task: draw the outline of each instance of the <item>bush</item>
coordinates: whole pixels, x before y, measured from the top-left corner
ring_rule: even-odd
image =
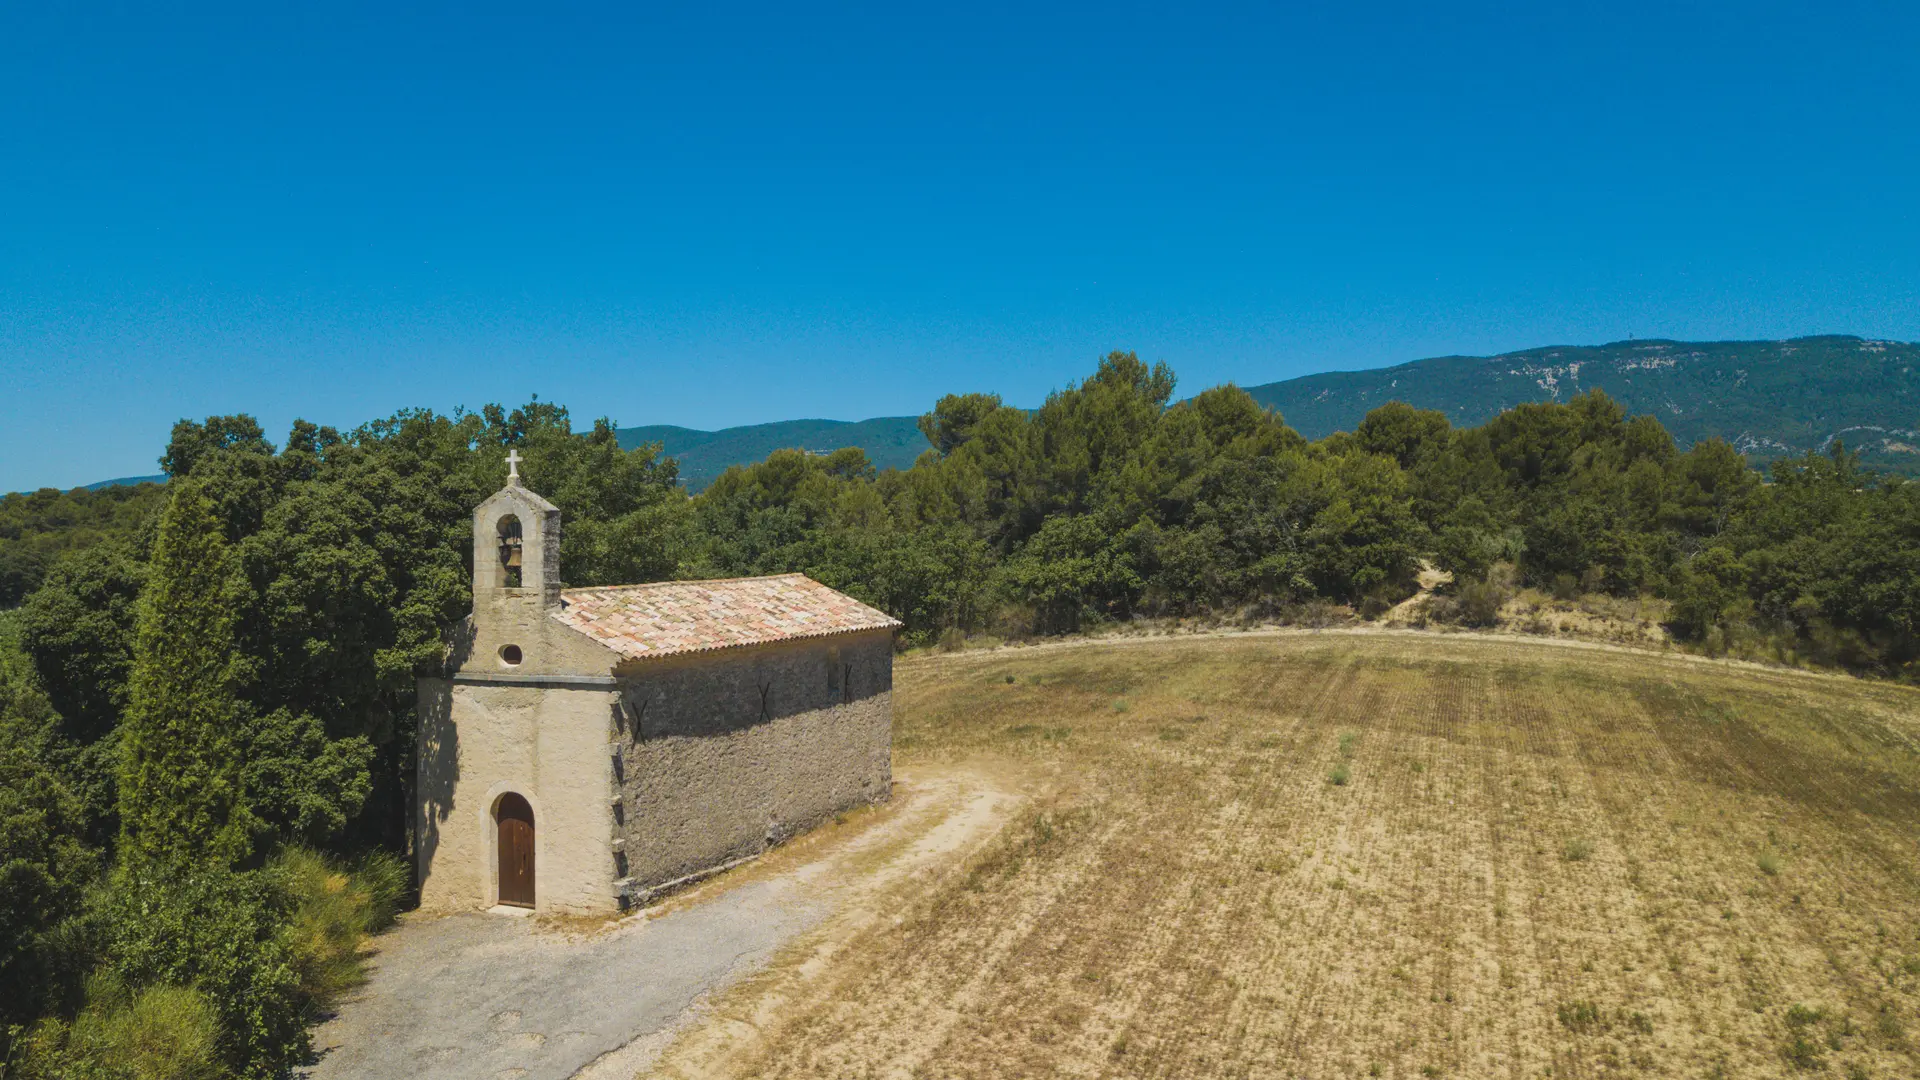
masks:
[[[1451,595],[1435,595],[1426,602],[1426,610],[1429,617],[1436,621],[1471,627],[1485,627],[1497,625],[1500,611],[1511,595],[1510,589],[1495,577],[1479,580],[1469,579],[1458,584]]]
[[[96,1080],[210,1080],[229,1075],[218,1060],[218,1013],[200,990],[160,984],[132,993],[109,973],[88,980],[88,1005],[70,1024],[54,1019],[39,1024],[25,1044],[19,1064],[21,1076],[27,1080],[78,1078]]]
[[[83,842],[84,808],[56,774],[25,746],[5,745],[11,733],[0,727],[0,988],[0,1039],[9,1024],[29,1022],[57,991],[59,956],[49,937],[61,916],[76,905],[98,870],[98,854]]]
[[[1361,617],[1370,621],[1376,620],[1390,612],[1397,602],[1395,592],[1385,587],[1377,587],[1368,591],[1355,606],[1357,612]]]
[[[278,1078],[305,1059],[310,1048],[307,1028],[319,1006],[365,978],[359,952],[365,935],[391,924],[410,879],[402,860],[378,851],[352,866],[306,849],[290,846],[256,872],[123,866],[91,896],[83,914],[59,924],[50,947],[72,966],[97,965],[70,1020],[50,1019],[34,1027],[22,1048],[25,1076],[57,1080],[197,1080],[202,1077]]]
[[[97,903],[108,972],[126,986],[190,986],[208,996],[218,1012],[218,1056],[234,1075],[249,1078],[279,1077],[306,1057],[310,1045],[306,1025],[312,1019],[311,998],[303,990],[300,971],[286,929],[293,904],[274,872],[237,873],[208,868],[174,872],[146,866],[120,869]]]
[[[1562,1025],[1572,1031],[1585,1033],[1601,1026],[1603,1019],[1601,1011],[1592,1001],[1578,1000],[1560,1004],[1556,1011],[1557,1018]]]
[[[1458,588],[1455,600],[1457,621],[1462,625],[1476,627],[1492,626],[1497,623],[1500,610],[1509,597],[1502,587],[1491,580],[1466,581]]]
[[[373,853],[350,873],[340,863],[308,849],[292,847],[275,857],[268,869],[292,910],[287,914],[285,936],[302,996],[321,1003],[365,981],[359,951],[364,935],[391,924],[407,880],[405,865],[389,853]]]
[[[407,900],[412,888],[412,873],[407,861],[389,852],[377,849],[364,856],[352,872],[355,886],[365,891],[369,898],[369,920],[363,929],[368,933],[377,933],[392,926],[399,911]]]

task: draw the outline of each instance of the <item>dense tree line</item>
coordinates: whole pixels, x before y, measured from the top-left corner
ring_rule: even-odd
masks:
[[[1242,613],[1272,616],[1330,601],[1371,615],[1412,594],[1422,561],[1452,573],[1458,590],[1483,586],[1493,570],[1557,594],[1651,595],[1672,601],[1671,629],[1681,641],[1903,677],[1913,674],[1920,591],[1920,486],[1861,470],[1844,447],[1775,464],[1768,483],[1722,440],[1706,440],[1683,452],[1654,417],[1631,417],[1599,391],[1562,404],[1523,404],[1474,429],[1453,429],[1443,414],[1393,403],[1372,411],[1356,429],[1309,444],[1231,385],[1171,405],[1172,373],[1116,353],[1090,378],[1029,413],[982,394],[946,396],[921,422],[931,448],[912,469],[875,475],[855,450],[821,457],[786,451],[725,474],[692,503],[694,524],[684,545],[700,572],[745,573],[802,570],[897,614],[919,642],[953,629],[1019,635],[1075,630],[1091,623],[1148,616]]]
[[[43,582],[49,569],[65,555],[135,531],[152,516],[164,495],[160,484],[144,483],[136,485],[118,485],[94,491],[83,489],[64,491],[49,488],[29,493],[14,493],[0,496],[0,609],[15,607]]]
[[[447,416],[410,411],[345,432],[298,422],[278,448],[244,415],[178,424],[163,454],[164,494],[76,493],[7,504],[6,538],[40,537],[22,604],[0,615],[0,1022],[11,1069],[39,1076],[281,1076],[304,1053],[306,1021],[351,968],[347,938],[386,917],[404,884],[415,676],[441,663],[448,631],[469,609],[471,507],[500,486],[507,450],[520,449],[527,483],[562,507],[565,576],[578,585],[801,571],[901,617],[908,645],[962,633],[1051,634],[1148,615],[1280,617],[1337,604],[1370,616],[1411,594],[1423,562],[1451,572],[1466,618],[1512,578],[1560,593],[1648,594],[1669,600],[1674,634],[1703,648],[1761,650],[1903,678],[1913,676],[1920,606],[1920,487],[1861,471],[1844,448],[1775,465],[1769,483],[1717,440],[1681,451],[1654,418],[1629,418],[1603,394],[1516,408],[1475,429],[1453,429],[1442,414],[1389,404],[1354,430],[1310,443],[1231,385],[1175,403],[1173,372],[1115,352],[1088,378],[1023,411],[982,393],[946,396],[920,422],[929,447],[912,469],[877,471],[860,451],[775,453],[689,496],[656,448],[622,451],[607,420],[576,432],[565,410],[545,403]],[[172,1032],[167,1051],[193,1067],[172,1073],[128,1065],[141,1027]]]

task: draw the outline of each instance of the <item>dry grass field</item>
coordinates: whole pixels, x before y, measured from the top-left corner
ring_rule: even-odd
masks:
[[[1028,796],[996,835],[942,875],[896,891],[830,948],[800,948],[785,968],[744,984],[715,1004],[706,1030],[657,1062],[659,1075],[802,1077],[1916,1077],[1920,1059],[1920,693],[1895,686],[1546,643],[1424,636],[1295,634],[1042,647],[908,659],[897,669],[896,756],[903,774],[986,768]]]

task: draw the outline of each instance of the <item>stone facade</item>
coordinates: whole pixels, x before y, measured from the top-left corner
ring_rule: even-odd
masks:
[[[415,841],[423,911],[487,910],[499,902],[496,815],[502,797],[510,791],[526,797],[535,814],[536,911],[589,913],[614,909],[617,901],[613,883],[614,767],[609,751],[616,691],[530,685],[484,684],[437,679],[421,681],[420,812]]]
[[[490,909],[501,897],[497,814],[503,796],[518,793],[533,809],[536,912],[608,912],[676,883],[760,852],[842,810],[887,798],[890,786],[892,620],[798,576],[575,591],[573,602],[559,581],[560,511],[513,480],[474,512],[474,613],[457,632],[444,677],[420,679],[415,850],[423,911]],[[597,611],[612,623],[577,625]]]
[[[625,892],[635,895],[755,854],[846,809],[886,798],[891,784],[891,633],[869,633],[640,663],[621,679],[622,723],[618,837]]]

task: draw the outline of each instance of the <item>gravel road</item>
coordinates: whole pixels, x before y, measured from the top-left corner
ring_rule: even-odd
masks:
[[[533,919],[479,914],[409,921],[378,939],[369,982],[315,1032],[318,1063],[300,1074],[308,1080],[565,1080],[609,1051],[671,1027],[700,996],[761,965],[780,944],[826,917],[830,905],[798,897],[780,882],[756,882],[654,918],[628,920],[609,932],[580,937],[538,927]]]
[[[531,918],[492,914],[413,918],[375,939],[369,979],[314,1033],[318,1062],[299,1073],[302,1080],[626,1080],[649,1071],[656,1057],[683,1032],[701,1030],[700,998],[764,967],[776,952],[804,935],[803,949],[832,951],[848,937],[885,924],[895,889],[913,890],[923,875],[939,873],[995,832],[1022,800],[988,773],[964,766],[899,772],[889,805],[823,827],[649,912],[591,932],[571,932]]]

